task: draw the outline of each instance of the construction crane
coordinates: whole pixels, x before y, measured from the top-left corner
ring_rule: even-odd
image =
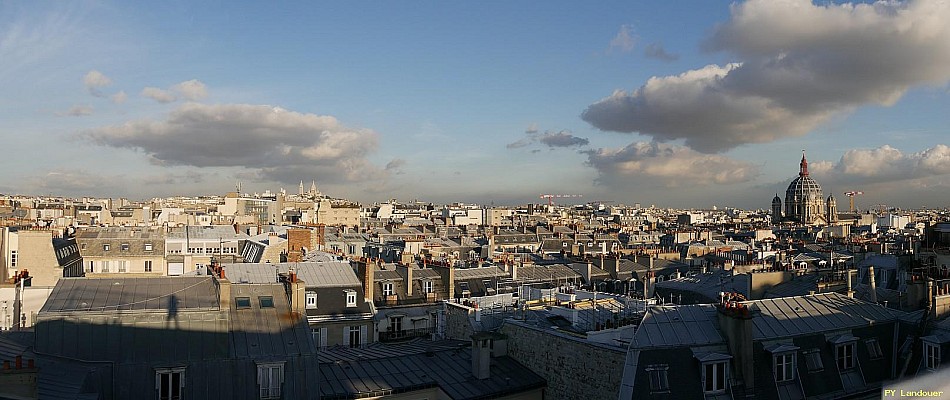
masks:
[[[865,193],[862,191],[849,191],[847,192],[843,193],[849,197],[849,212],[854,213],[855,209],[854,204],[854,197],[858,195],[862,195]]]
[[[553,207],[554,198],[576,198],[583,197],[583,195],[577,194],[540,194],[539,198],[548,200],[548,205]]]

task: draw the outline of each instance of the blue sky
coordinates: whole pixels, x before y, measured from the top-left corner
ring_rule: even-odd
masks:
[[[298,182],[315,180],[323,193],[365,202],[414,199],[511,204],[539,201],[539,193],[584,194],[583,200],[679,207],[731,206],[764,209],[797,173],[801,150],[806,149],[813,176],[845,205],[844,190],[865,190],[859,204],[944,207],[950,190],[950,149],[945,145],[950,73],[950,6],[934,1],[816,4],[804,0],[653,2],[415,2],[262,3],[206,2],[0,2],[0,132],[6,145],[0,193],[145,197],[228,192],[239,180],[247,191],[286,189],[295,193]]]

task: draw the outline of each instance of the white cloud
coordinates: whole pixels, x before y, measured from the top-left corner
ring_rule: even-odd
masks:
[[[177,84],[173,85],[168,89],[164,89],[153,87],[145,87],[140,94],[144,97],[150,98],[161,103],[170,103],[181,99],[192,101],[202,100],[208,96],[208,90],[206,85],[200,81],[193,79],[188,81],[184,81]]]
[[[161,121],[144,120],[130,121],[122,125],[108,126],[82,132],[80,136],[90,142],[110,147],[134,149],[145,153],[153,164],[166,166],[185,165],[200,167],[242,167],[257,170],[262,178],[292,183],[315,178],[324,182],[349,182],[382,178],[386,172],[368,162],[366,157],[377,148],[378,135],[371,130],[345,127],[335,117],[295,112],[267,105],[228,104],[212,105],[186,102]]]
[[[200,100],[208,96],[206,85],[198,80],[193,79],[191,80],[182,82],[173,86],[172,91],[176,92],[182,98],[192,101]]]
[[[104,97],[104,95],[101,91],[101,89],[112,84],[112,80],[97,70],[91,70],[83,77],[83,83],[87,91],[94,96],[99,97]]]
[[[127,94],[123,91],[119,91],[111,96],[110,98],[112,102],[116,104],[120,104],[124,103],[127,99]]]
[[[532,123],[526,128],[525,133],[530,135],[535,134],[539,132],[539,128],[537,123]]]
[[[806,0],[750,0],[733,6],[731,20],[718,27],[705,45],[709,49],[733,53],[744,61],[721,66],[713,65],[674,76],[654,77],[633,92],[619,91],[589,106],[581,117],[599,129],[623,132],[639,132],[660,141],[681,139],[693,149],[704,152],[719,152],[745,144],[768,142],[782,137],[804,135],[833,116],[840,115],[866,104],[892,105],[910,88],[922,85],[940,85],[950,80],[950,23],[950,3],[922,0],[901,3],[890,1],[867,4],[815,5]]]
[[[600,175],[598,180],[603,183],[632,185],[639,184],[667,187],[720,185],[741,183],[751,181],[759,174],[755,165],[719,155],[711,155],[698,153],[688,148],[655,142],[636,142],[619,149],[600,149],[586,151],[589,165],[596,169]]]
[[[172,102],[176,100],[176,96],[170,91],[157,88],[153,87],[145,87],[140,94],[144,97],[150,98],[160,103],[168,103]]]
[[[852,149],[844,153],[837,163],[826,162],[820,163],[816,166],[810,165],[810,170],[819,177],[835,184],[851,184],[871,182],[884,182],[917,179],[938,176],[950,175],[950,146],[939,144],[919,152],[907,154],[898,149],[891,146],[885,145],[875,149]]]
[[[636,35],[632,33],[632,27],[629,25],[622,25],[618,32],[610,42],[607,52],[608,54],[616,52],[623,53],[630,52],[635,46],[637,40]]]

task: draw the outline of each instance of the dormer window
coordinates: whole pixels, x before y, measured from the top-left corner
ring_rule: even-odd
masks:
[[[704,393],[710,394],[724,392],[726,387],[727,377],[726,379],[728,361],[723,361],[721,362],[714,362],[703,364],[702,372],[703,386]]]
[[[795,376],[795,354],[791,352],[774,355],[774,374],[776,382],[785,382],[794,380]]]
[[[145,243],[144,246],[144,251],[153,251],[153,244],[151,243]]]
[[[383,290],[383,295],[386,296],[390,296],[394,294],[393,283],[391,282],[385,282],[382,284]]]
[[[842,344],[836,346],[836,361],[838,369],[842,371],[851,369],[855,367],[854,352],[854,342]]]
[[[432,281],[427,280],[422,282],[422,289],[423,293],[432,293],[433,291],[433,286]]]
[[[941,350],[939,345],[934,343],[924,342],[923,345],[925,363],[928,370],[936,370],[940,366],[941,358]]]
[[[346,304],[347,307],[356,307],[357,305],[357,295],[356,291],[350,290],[346,290],[345,292]]]
[[[124,251],[128,251],[130,247],[129,243],[121,243],[120,246],[120,250]]]
[[[653,365],[647,366],[646,370],[650,379],[650,390],[652,394],[669,393],[668,372],[668,365],[664,364]]]
[[[111,246],[109,245],[111,244],[104,244],[102,245],[103,251],[109,251]]]
[[[309,309],[316,309],[317,307],[317,293],[315,292],[310,291],[306,292],[306,308]]]

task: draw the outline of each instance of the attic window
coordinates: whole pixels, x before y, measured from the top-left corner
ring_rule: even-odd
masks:
[[[129,243],[121,243],[120,245],[120,249],[123,251],[128,251],[130,247]]]
[[[823,363],[820,354],[819,349],[809,349],[811,350],[804,351],[803,354],[808,372],[812,373],[819,372],[823,371]]]
[[[867,347],[870,360],[883,358],[883,353],[881,349],[880,345],[876,338],[866,339],[865,343]]]
[[[346,304],[347,307],[356,307],[357,305],[357,296],[356,291],[350,290],[346,290],[345,292]]]
[[[274,301],[272,296],[258,296],[259,300],[260,308],[274,308]]]
[[[252,307],[251,306],[250,297],[236,297],[235,300],[236,308],[240,309],[244,309]]]
[[[659,364],[657,365],[651,365],[646,368],[650,379],[650,390],[652,394],[663,393],[669,393],[669,386],[667,372],[668,374],[668,365],[664,364]]]
[[[109,251],[110,249],[110,244],[103,244],[102,247],[103,247],[103,251]]]
[[[144,246],[144,251],[152,251],[153,249],[153,244],[151,243],[145,243]]]

